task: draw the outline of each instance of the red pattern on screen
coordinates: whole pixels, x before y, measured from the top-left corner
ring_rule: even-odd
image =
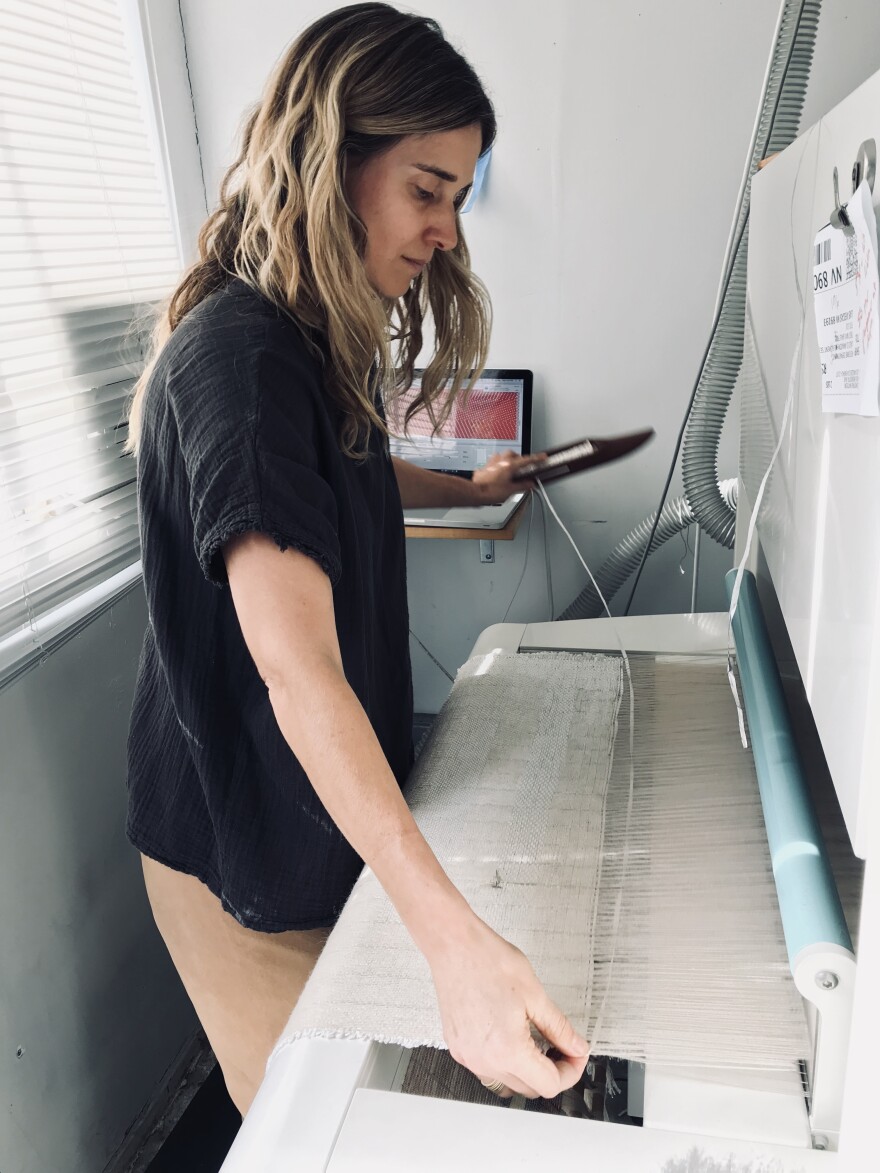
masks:
[[[516,442],[518,435],[518,394],[514,391],[485,391],[477,387],[469,396],[460,398],[455,405],[449,418],[439,431],[438,436],[449,439],[481,439]],[[388,408],[388,424],[393,435],[403,437],[404,433],[403,423],[407,407],[419,392],[416,387],[400,395]],[[433,433],[431,423],[425,411],[421,411],[410,420],[407,432],[409,437],[429,436]],[[440,401],[435,406],[440,411]]]

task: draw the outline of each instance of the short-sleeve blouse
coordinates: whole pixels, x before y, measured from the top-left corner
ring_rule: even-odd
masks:
[[[346,678],[366,712],[398,783],[403,785],[411,763],[412,698],[402,507],[386,439],[374,429],[366,459],[354,460],[340,450],[338,416],[323,388],[322,367],[293,321],[237,278],[191,311],[174,331],[156,363],[145,394],[138,472],[143,571],[149,618],[138,671],[129,738],[129,838],[145,855],[201,879],[243,926],[269,932],[332,925],[363,864],[336,828],[278,727],[265,686],[245,645],[226,580],[223,545],[235,535],[254,530],[312,557],[331,579],[337,631]]]

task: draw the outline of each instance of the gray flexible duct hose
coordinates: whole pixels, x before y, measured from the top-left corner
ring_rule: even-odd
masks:
[[[822,0],[784,0],[751,145],[747,172],[739,197],[720,286],[726,288],[688,418],[682,452],[683,497],[663,506],[650,552],[694,522],[726,548],[733,548],[736,516],[736,492],[729,481],[719,482],[717,457],[723,425],[742,362],[746,295],[748,224],[751,179],[761,159],[788,146],[797,135],[809,78]],[[656,514],[656,510],[618,545],[600,569],[596,581],[608,601],[640,563]],[[591,582],[557,618],[591,618],[603,613],[601,604]]]
[[[797,135],[808,84],[822,0],[791,0],[783,7],[751,150],[747,180],[736,214],[732,240],[740,239],[734,255],[728,258],[723,270],[733,269],[690,414],[682,452],[682,471],[685,495],[703,531],[728,549],[734,547],[735,515],[719,486],[717,456],[723,425],[742,361],[746,295],[749,202],[751,180],[761,159],[788,146]]]
[[[595,577],[600,590],[607,600],[611,599],[637,568],[654,521],[655,514],[651,514],[628,534],[615,548],[599,569]],[[683,495],[664,506],[651,546],[651,552],[696,522],[696,516]],[[600,597],[591,582],[564,612],[557,616],[559,620],[590,618],[601,615],[604,610]],[[719,487],[726,505],[735,514],[737,498],[738,480],[733,478],[723,482]]]

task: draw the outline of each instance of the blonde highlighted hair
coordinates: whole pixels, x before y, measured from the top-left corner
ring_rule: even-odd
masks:
[[[137,451],[144,395],[159,350],[188,312],[237,276],[294,318],[316,354],[325,358],[324,386],[341,413],[340,446],[351,456],[362,454],[371,427],[385,428],[375,400],[376,381],[385,400],[410,385],[428,313],[434,319],[435,349],[422,377],[420,394],[407,410],[407,419],[424,408],[436,428],[443,423],[455,398],[485,366],[491,317],[487,291],[473,273],[460,226],[456,248],[437,252],[401,299],[383,299],[368,284],[363,263],[365,229],[345,198],[345,167],[389,148],[406,136],[480,126],[484,153],[494,140],[496,126],[493,108],[470,64],[448,43],[436,22],[380,3],[361,3],[332,12],[312,24],[289,48],[271,75],[262,100],[245,124],[241,153],[222,180],[219,204],[199,233],[198,257],[165,305],[153,336],[153,356],[136,387],[129,418],[129,449]],[[450,393],[440,410],[435,400],[446,385]]]

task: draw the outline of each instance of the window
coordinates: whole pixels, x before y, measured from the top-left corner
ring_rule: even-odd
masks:
[[[0,646],[22,636],[39,645],[40,619],[139,560],[134,460],[121,451],[127,435],[125,405],[144,362],[147,340],[144,321],[151,304],[172,290],[182,265],[144,90],[137,84],[139,61],[121,0],[5,0],[0,15],[0,477]]]

